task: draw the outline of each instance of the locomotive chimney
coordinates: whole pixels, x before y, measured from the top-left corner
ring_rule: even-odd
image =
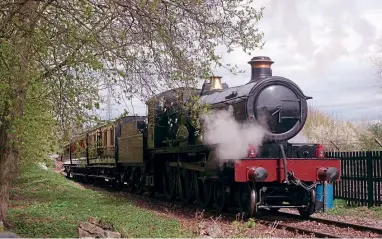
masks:
[[[264,56],[256,56],[258,57],[253,57],[248,63],[250,64],[252,69],[251,78],[250,82],[254,82],[261,79],[272,76],[272,71],[271,66],[274,62],[268,57]]]
[[[210,91],[219,91],[223,89],[222,83],[221,80],[222,77],[218,76],[211,76],[210,79]]]

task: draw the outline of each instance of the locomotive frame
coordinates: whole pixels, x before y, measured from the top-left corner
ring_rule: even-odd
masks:
[[[168,200],[179,199],[187,203],[197,203],[204,207],[213,207],[219,211],[224,211],[230,208],[234,208],[248,216],[252,216],[264,210],[274,212],[282,208],[296,208],[302,216],[308,217],[318,209],[315,189],[317,184],[340,180],[340,159],[326,158],[322,144],[293,144],[286,141],[298,133],[304,125],[307,115],[307,100],[312,98],[304,95],[295,83],[285,78],[272,76],[270,66],[273,62],[267,57],[255,57],[249,62],[252,68],[252,80],[245,85],[231,88],[221,82],[221,77],[211,77],[210,82],[205,82],[202,89],[188,89],[189,95],[184,95],[184,89],[180,88],[167,91],[155,96],[147,102],[148,116],[127,116],[107,125],[98,126],[74,137],[64,148],[62,159],[67,161],[64,165],[64,171],[67,177],[91,181],[99,179],[111,182],[115,186],[126,187],[129,192],[142,193],[147,190],[152,196],[156,193],[163,193]],[[238,122],[257,123],[270,128],[262,145],[257,149],[249,145],[247,156],[223,163],[217,159],[216,150],[217,145],[206,145],[190,120],[189,112],[180,110],[181,105],[192,95],[199,95],[200,101],[215,110],[224,110],[229,107],[233,108],[233,115]],[[265,107],[266,122],[260,117],[259,110],[263,113]],[[272,118],[274,114],[278,114],[277,118]]]

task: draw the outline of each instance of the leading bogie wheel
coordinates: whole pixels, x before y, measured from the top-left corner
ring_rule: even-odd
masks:
[[[306,206],[305,208],[298,208],[298,211],[301,216],[305,218],[309,218],[315,211],[315,207],[316,195],[315,190],[312,190],[308,192],[305,192],[303,200]]]
[[[245,218],[252,217],[260,215],[260,214],[257,208],[257,204],[259,200],[258,198],[258,194],[255,187],[250,184],[244,183],[239,186],[238,194],[239,192],[239,208],[241,213],[243,213]]]

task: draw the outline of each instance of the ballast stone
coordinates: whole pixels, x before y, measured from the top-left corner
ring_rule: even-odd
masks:
[[[18,234],[16,234],[8,231],[7,232],[5,227],[3,221],[0,221],[0,238],[20,238],[16,235]]]
[[[121,234],[119,232],[111,231],[106,230],[105,233],[106,238],[121,238]]]
[[[92,224],[100,227],[106,230],[114,230],[114,228],[112,224],[103,222],[99,219],[93,217],[89,217],[88,220],[88,222]]]
[[[104,229],[101,228],[88,222],[84,222],[79,224],[79,233],[83,234],[84,235],[79,235],[79,237],[89,237],[90,234],[90,237],[103,238],[105,235]]]
[[[19,238],[15,233],[9,232],[0,232],[0,238]]]

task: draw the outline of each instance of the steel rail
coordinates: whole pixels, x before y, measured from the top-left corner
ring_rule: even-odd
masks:
[[[282,223],[276,220],[272,220],[254,219],[254,221],[264,224],[274,224],[274,221],[277,221],[276,226],[276,228],[281,229],[285,229],[291,232],[296,232],[301,234],[300,232],[305,233],[303,234],[313,235],[318,238],[343,238],[343,236],[339,236],[335,235],[312,230],[296,226],[291,226],[284,223]]]
[[[311,217],[313,216],[303,220],[308,220],[320,222],[322,223],[334,225],[338,227],[347,228],[352,228],[361,231],[368,231],[382,235],[382,228],[375,227],[358,224],[350,223],[342,221],[337,221],[323,218],[315,217]],[[299,219],[303,219],[300,215],[291,213],[283,212],[277,212],[279,213],[273,215],[285,215],[286,217]]]

